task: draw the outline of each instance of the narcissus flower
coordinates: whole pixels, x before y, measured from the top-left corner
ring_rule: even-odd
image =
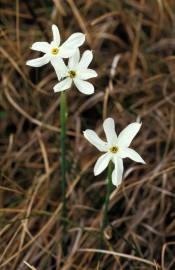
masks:
[[[62,58],[68,58],[72,56],[76,52],[77,48],[83,44],[85,40],[85,35],[82,33],[75,33],[70,36],[61,46],[60,43],[60,35],[58,27],[56,25],[52,25],[53,39],[54,40],[50,43],[46,42],[36,42],[32,45],[31,49],[34,50],[39,51],[44,53],[45,54],[41,57],[31,60],[27,61],[26,64],[33,67],[38,67],[42,66],[46,64],[50,61],[53,66],[54,67],[57,74],[59,81],[61,78],[63,73],[65,75],[66,67]]]
[[[84,135],[87,140],[92,144],[100,151],[106,153],[99,157],[95,165],[94,170],[94,175],[98,175],[105,170],[111,160],[114,164],[114,169],[112,173],[112,181],[115,186],[117,186],[121,184],[123,172],[123,158],[129,158],[137,162],[145,164],[145,162],[137,152],[129,147],[133,139],[136,135],[140,129],[141,123],[134,122],[129,125],[117,136],[115,129],[115,124],[113,118],[107,118],[103,124],[104,131],[108,142],[106,142],[100,139],[96,133],[92,130],[88,129],[84,131]]]
[[[70,88],[72,84],[73,83],[74,83],[78,90],[83,93],[89,95],[94,93],[94,88],[93,84],[90,83],[85,80],[98,76],[97,75],[96,71],[93,70],[88,68],[88,67],[92,60],[93,56],[92,51],[88,50],[85,51],[80,60],[80,54],[79,49],[77,49],[75,54],[71,57],[69,58],[68,65],[67,69],[64,76],[66,78],[54,86],[54,91],[57,92],[63,91]]]

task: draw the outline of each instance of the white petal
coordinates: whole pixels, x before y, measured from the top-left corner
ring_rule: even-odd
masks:
[[[76,33],[72,34],[60,47],[60,51],[59,52],[60,56],[64,58],[68,58],[72,56],[76,51],[76,49],[84,43],[85,39],[85,35],[81,33]]]
[[[105,119],[105,120],[103,124],[103,126],[107,140],[107,141],[109,144],[109,145],[113,146],[111,145],[116,145],[117,141],[117,135],[115,131],[115,123],[113,119],[112,118],[109,118]]]
[[[70,88],[72,83],[72,80],[69,78],[67,78],[63,80],[62,81],[55,85],[53,89],[54,89],[54,92],[58,92],[66,90]]]
[[[75,70],[78,64],[80,57],[80,53],[79,49],[76,49],[76,52],[70,57],[68,62],[68,66],[70,70]]]
[[[58,27],[56,25],[52,25],[53,39],[53,40],[56,44],[58,47],[60,44],[60,35]]]
[[[95,164],[94,170],[94,174],[95,176],[100,174],[101,172],[105,170],[108,165],[111,158],[111,155],[108,153],[106,153],[104,154],[98,158],[98,159]]]
[[[44,56],[31,60],[28,61],[27,60],[26,65],[34,67],[40,67],[46,64],[50,61],[50,57],[46,54]]]
[[[54,41],[51,41],[50,46],[50,53],[53,47],[54,48],[58,48],[59,50],[59,46],[56,45],[58,44]]]
[[[63,46],[64,44],[64,47],[72,48],[73,47],[77,48],[83,44],[85,40],[85,35],[82,33],[75,33],[71,35],[62,45]]]
[[[78,73],[78,77],[83,80],[86,80],[92,78],[97,77],[97,74],[95,70],[91,69],[86,69],[84,70],[79,70]]]
[[[102,152],[106,152],[108,149],[107,147],[107,143],[100,139],[98,135],[92,130],[88,129],[83,132],[83,133],[86,139],[100,151]]]
[[[47,42],[37,42],[33,43],[33,44],[31,48],[33,50],[34,50],[46,53],[49,52],[50,48],[50,44]]]
[[[132,123],[127,126],[124,130],[122,130],[118,137],[118,145],[124,147],[128,147],[131,143],[133,139],[136,135],[140,129],[142,124],[140,123],[134,122],[136,123]]]
[[[76,78],[73,80],[76,86],[80,92],[85,94],[88,95],[93,94],[94,92],[94,87],[91,83],[81,80],[77,78]]]
[[[93,56],[92,51],[88,50],[86,50],[83,54],[80,61],[78,65],[78,69],[80,70],[82,69],[86,69],[89,65],[91,62],[93,58]]]
[[[70,48],[72,49],[67,49],[60,47],[59,50],[59,56],[62,58],[69,58],[73,56],[76,52],[76,49]]]
[[[51,63],[53,66],[57,75],[58,79],[59,80],[67,75],[68,71],[68,70],[63,60],[63,59],[58,56],[53,57],[51,59]]]
[[[121,152],[119,152],[120,157],[123,158],[129,158],[137,162],[145,164],[145,162],[139,154],[134,150],[130,148],[123,148],[125,149],[121,150]]]
[[[119,186],[120,185],[122,181],[123,171],[123,163],[122,159],[117,157],[118,156],[115,156],[113,162],[114,160],[115,167],[112,173],[112,182],[115,186]]]

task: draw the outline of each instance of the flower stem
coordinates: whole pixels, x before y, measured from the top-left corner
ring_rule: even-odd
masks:
[[[61,182],[62,200],[62,216],[63,224],[62,243],[64,247],[65,243],[66,235],[67,227],[66,229],[67,222],[65,221],[67,217],[67,209],[66,202],[67,204],[66,197],[66,167],[65,148],[65,137],[66,129],[67,111],[66,100],[66,96],[64,91],[61,92],[60,107],[60,118],[61,130],[60,134],[61,152]]]
[[[112,175],[113,165],[111,161],[110,162],[108,166],[108,173],[107,177],[108,179],[107,188],[107,192],[106,194],[104,206],[103,219],[101,227],[101,239],[102,241],[103,237],[104,230],[108,224],[109,223],[108,212],[109,202],[110,196],[112,189]]]

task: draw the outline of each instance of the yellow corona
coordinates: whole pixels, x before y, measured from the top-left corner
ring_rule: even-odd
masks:
[[[51,52],[53,55],[57,55],[59,51],[59,49],[57,48],[53,48],[52,47]]]
[[[67,73],[69,73],[69,77],[72,79],[76,77],[76,72],[73,70],[71,70]]]
[[[119,148],[117,146],[113,146],[109,149],[110,151],[110,152],[114,154],[118,152]]]

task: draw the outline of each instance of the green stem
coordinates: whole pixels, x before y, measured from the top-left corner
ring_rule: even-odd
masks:
[[[62,219],[65,220],[66,220],[67,216],[66,195],[66,175],[65,177],[66,171],[66,167],[65,148],[65,137],[66,129],[67,111],[66,100],[66,96],[64,91],[61,92],[60,107],[60,118],[61,130],[60,134],[61,152],[61,182],[62,200]],[[66,227],[66,223],[67,222],[63,221],[63,232],[62,236],[63,244],[65,241],[67,228]]]
[[[107,188],[107,192],[106,194],[104,206],[103,219],[101,227],[101,238],[103,238],[103,236],[104,230],[109,223],[108,212],[109,203],[111,191],[112,191],[112,175],[113,165],[111,161],[110,162],[108,166],[108,176],[107,174],[108,179]]]

